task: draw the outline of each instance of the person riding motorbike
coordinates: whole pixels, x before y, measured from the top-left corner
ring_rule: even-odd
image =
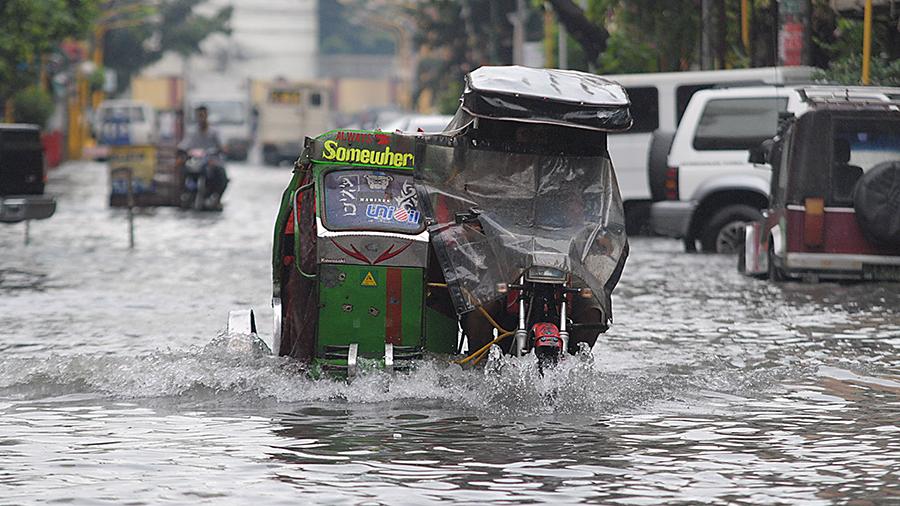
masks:
[[[213,152],[218,153],[222,151],[221,143],[217,132],[210,127],[208,120],[208,108],[201,105],[194,110],[197,123],[196,129],[188,135],[179,143],[176,158],[176,164],[183,172],[191,150],[202,150],[207,153]],[[221,209],[221,198],[229,182],[224,166],[220,163],[215,162],[206,164],[202,175],[205,179],[205,195],[203,196],[205,207],[213,209]]]

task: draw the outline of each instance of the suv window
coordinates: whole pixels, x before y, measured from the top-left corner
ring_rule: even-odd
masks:
[[[831,177],[831,204],[853,206],[853,189],[862,175],[878,165],[900,161],[900,122],[876,118],[869,119],[841,118],[834,118],[833,127]]]
[[[633,127],[624,133],[651,133],[659,127],[659,92],[657,87],[639,87],[625,88],[631,102],[630,108],[633,119]]]
[[[787,98],[738,98],[736,99],[715,99],[708,102],[702,114],[693,139],[693,147],[698,150],[747,150],[776,135],[778,122],[778,113],[787,109]]]

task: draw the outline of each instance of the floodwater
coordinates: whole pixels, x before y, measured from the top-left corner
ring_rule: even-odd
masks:
[[[884,504],[900,502],[900,284],[771,284],[737,276],[732,258],[680,253],[677,241],[637,238],[615,299],[615,324],[593,350],[593,360],[573,359],[541,378],[530,359],[506,360],[493,375],[430,361],[408,376],[365,375],[350,383],[305,379],[294,363],[255,352],[243,336],[223,335],[228,309],[256,306],[264,340],[268,338],[271,234],[278,200],[289,170],[235,164],[224,213],[202,215],[170,209],[142,213],[136,217],[136,250],[129,251],[125,213],[106,208],[106,180],[102,164],[74,164],[52,173],[49,190],[59,198],[57,215],[31,225],[31,245],[23,245],[23,224],[0,227],[0,504],[62,503],[85,504],[430,504],[535,503]]]

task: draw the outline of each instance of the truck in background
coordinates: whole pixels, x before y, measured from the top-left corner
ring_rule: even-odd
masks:
[[[248,153],[253,143],[253,116],[251,112],[250,83],[247,79],[237,79],[221,74],[192,75],[186,86],[184,101],[185,130],[189,134],[196,125],[195,109],[200,106],[207,106],[210,126],[218,133],[223,146],[224,153],[228,159],[242,161],[247,159]]]
[[[264,163],[268,165],[278,165],[284,161],[293,162],[299,155],[305,137],[318,135],[333,127],[333,112],[330,87],[324,83],[291,81],[278,79],[271,82],[261,82],[255,83],[257,99],[256,105],[257,123],[257,142],[260,147]]]

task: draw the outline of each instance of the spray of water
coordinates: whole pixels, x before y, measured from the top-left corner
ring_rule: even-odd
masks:
[[[711,356],[699,369],[695,362],[687,373],[657,365],[612,371],[605,367],[604,360],[596,360],[587,349],[541,372],[534,356],[509,357],[493,350],[484,368],[466,369],[438,358],[422,361],[411,373],[390,375],[376,370],[367,371],[349,382],[336,379],[311,379],[302,364],[287,358],[272,356],[263,342],[251,336],[221,334],[204,347],[180,351],[161,351],[137,356],[95,355],[8,357],[0,359],[0,399],[37,399],[70,394],[90,393],[116,399],[154,398],[246,404],[256,402],[295,403],[334,401],[356,404],[409,400],[498,416],[558,414],[610,414],[657,402],[688,402],[705,389],[736,395],[751,395],[779,382],[792,372],[786,368],[775,367],[751,372]]]

